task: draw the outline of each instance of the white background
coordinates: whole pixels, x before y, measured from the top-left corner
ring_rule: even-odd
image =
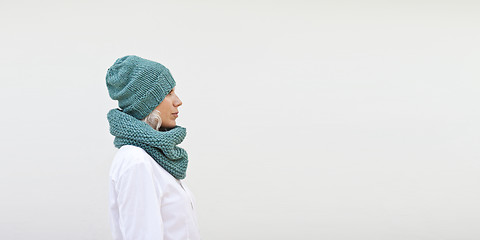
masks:
[[[185,180],[197,199],[201,236],[209,240],[263,239],[398,240],[480,239],[480,110],[480,4],[476,1],[187,1],[14,1],[1,1],[0,6],[1,131],[0,146],[0,239],[111,239],[108,217],[108,171],[115,152],[106,117],[108,110],[118,105],[109,98],[105,82],[106,71],[118,57],[131,54],[160,62],[170,69],[177,83],[177,93],[183,102],[177,124],[187,128],[187,137],[181,145],[189,154],[189,166]]]

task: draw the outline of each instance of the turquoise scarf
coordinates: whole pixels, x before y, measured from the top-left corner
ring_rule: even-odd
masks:
[[[177,146],[179,144],[183,141],[186,135],[186,129],[178,125],[167,131],[158,131],[154,129],[146,123],[130,115],[123,112],[119,109],[112,109],[108,112],[107,116],[110,126],[110,133],[115,136],[114,143],[115,147],[119,148],[124,145],[133,145],[143,149],[162,167],[173,176],[178,179],[184,179],[186,175],[186,171],[188,163],[188,157],[187,153],[184,149]]]

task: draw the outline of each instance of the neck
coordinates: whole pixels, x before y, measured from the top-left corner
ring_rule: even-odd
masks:
[[[163,131],[161,132],[167,131],[173,128],[161,127],[157,130],[159,131]]]

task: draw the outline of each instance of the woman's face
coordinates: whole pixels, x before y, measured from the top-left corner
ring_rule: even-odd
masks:
[[[176,126],[176,119],[178,116],[178,107],[182,105],[182,102],[176,94],[175,91],[175,86],[171,91],[164,99],[155,109],[159,111],[162,122],[161,127],[170,128],[172,128]]]

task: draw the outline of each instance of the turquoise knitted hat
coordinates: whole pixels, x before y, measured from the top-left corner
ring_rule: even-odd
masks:
[[[117,59],[113,65],[108,69],[106,77],[106,82],[110,97],[114,100],[118,100],[118,106],[126,113],[140,120],[143,119],[159,105],[176,84],[168,69],[160,63],[149,60],[133,55],[129,55]]]

